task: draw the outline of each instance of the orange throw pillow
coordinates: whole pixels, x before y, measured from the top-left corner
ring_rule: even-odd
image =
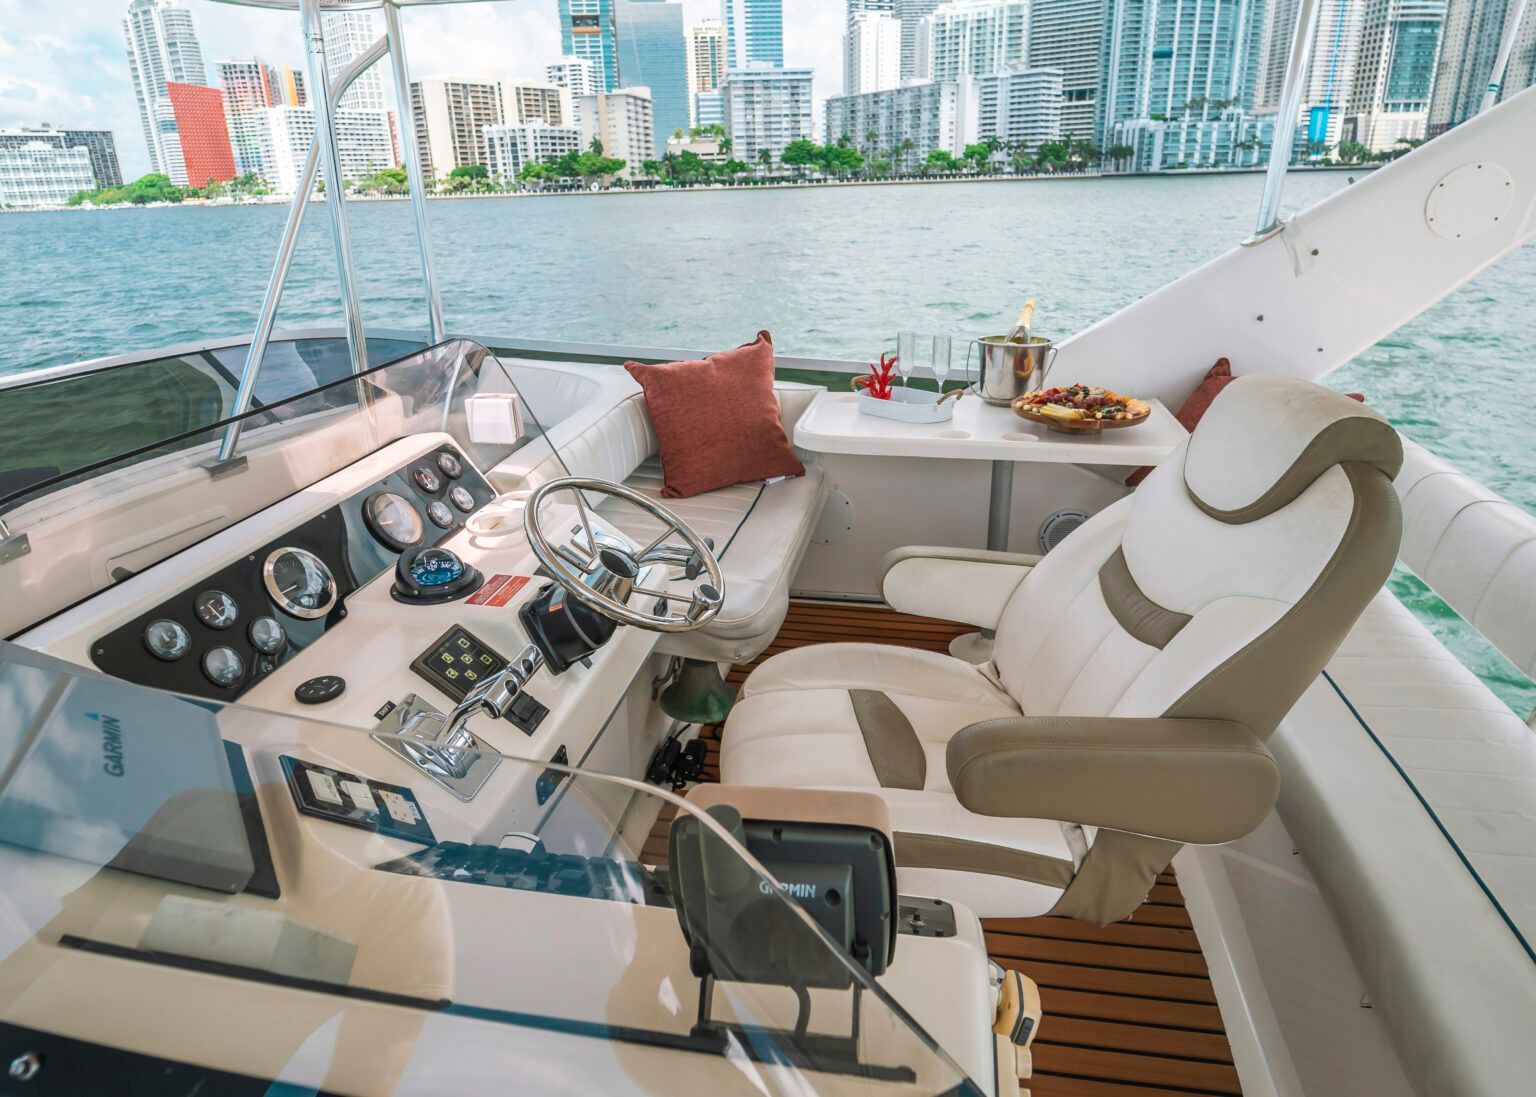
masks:
[[[657,435],[664,482],[663,497],[680,499],[738,483],[803,475],[805,470],[786,438],[773,388],[774,358],[770,333],[761,331],[753,342],[697,360],[648,365],[629,361],[624,367],[642,387],[647,409]]]
[[[1192,433],[1216,397],[1233,379],[1229,360],[1223,357],[1216,362],[1181,407],[1176,417],[1185,430]],[[1144,466],[1133,471],[1125,482],[1128,487],[1136,488],[1153,470],[1153,466]]]

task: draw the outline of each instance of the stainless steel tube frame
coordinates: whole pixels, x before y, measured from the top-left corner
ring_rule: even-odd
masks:
[[[410,91],[410,77],[405,52],[398,5],[387,0],[382,6],[385,22],[387,42],[395,86],[403,155],[409,187],[409,197],[416,225],[427,304],[431,343],[440,343],[444,338],[444,326],[427,220],[425,182],[420,161],[418,137]]]
[[[278,255],[259,311],[256,329],[249,346],[230,415],[237,420],[248,412],[254,397],[254,389],[274,325],[307,204],[314,187],[319,164],[319,145],[317,139],[311,143],[281,237]],[[387,41],[382,37],[337,76],[331,86],[331,98],[338,101],[359,75],[387,53]],[[244,426],[240,421],[229,424],[214,465],[216,469],[233,459]]]
[[[1315,35],[1315,31],[1320,5],[1318,0],[1300,0],[1286,68],[1285,80],[1275,123],[1276,129],[1270,152],[1264,189],[1254,234],[1244,244],[1256,244],[1279,231],[1279,208],[1284,182],[1292,152]]]

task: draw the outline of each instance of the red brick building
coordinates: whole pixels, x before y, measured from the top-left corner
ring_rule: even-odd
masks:
[[[225,116],[223,93],[218,89],[167,81],[166,90],[174,113],[189,186],[201,188],[212,182],[225,182],[235,177],[236,169],[234,156]]]

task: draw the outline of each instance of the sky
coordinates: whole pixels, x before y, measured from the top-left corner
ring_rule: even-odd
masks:
[[[125,178],[133,179],[150,168],[129,74],[121,26],[129,0],[0,0],[0,128],[48,123],[64,128],[113,129]],[[556,0],[504,0],[494,3],[451,4],[435,9],[408,8],[403,11],[410,67],[416,76],[499,74],[542,78],[545,65],[561,55]],[[209,0],[182,0],[193,16],[213,83],[215,61],[254,56],[302,70],[304,63],[296,13],[241,8]],[[841,90],[843,0],[784,0],[786,65],[815,67],[816,120],[819,127],[822,99]],[[719,16],[719,0],[683,0],[686,23]]]

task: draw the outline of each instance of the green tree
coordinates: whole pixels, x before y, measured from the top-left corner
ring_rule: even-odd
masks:
[[[1345,163],[1361,163],[1370,157],[1372,151],[1365,145],[1357,141],[1347,140],[1339,142],[1337,153],[1339,161]]]
[[[1124,170],[1125,162],[1134,158],[1136,150],[1133,146],[1122,144],[1113,144],[1107,151],[1107,155],[1117,170]]]
[[[750,165],[740,160],[732,158],[727,160],[721,167],[724,174],[734,176],[738,176],[746,173],[751,170]]]
[[[992,146],[982,143],[973,143],[965,146],[963,153],[963,159],[969,161],[979,169],[985,167],[989,160],[993,151]]]
[[[1070,151],[1068,145],[1061,141],[1041,143],[1036,154],[1036,164],[1044,170],[1051,171],[1058,170],[1067,164],[1070,156]]]
[[[802,138],[790,142],[780,156],[781,163],[797,168],[804,168],[808,166],[820,165],[823,159],[821,147],[813,141]]]
[[[757,160],[762,169],[766,171],[772,164],[773,156],[771,149],[764,148],[759,150],[757,156]]]
[[[951,172],[956,171],[959,165],[955,158],[947,150],[931,150],[921,168],[922,174],[929,174],[935,172]]]

